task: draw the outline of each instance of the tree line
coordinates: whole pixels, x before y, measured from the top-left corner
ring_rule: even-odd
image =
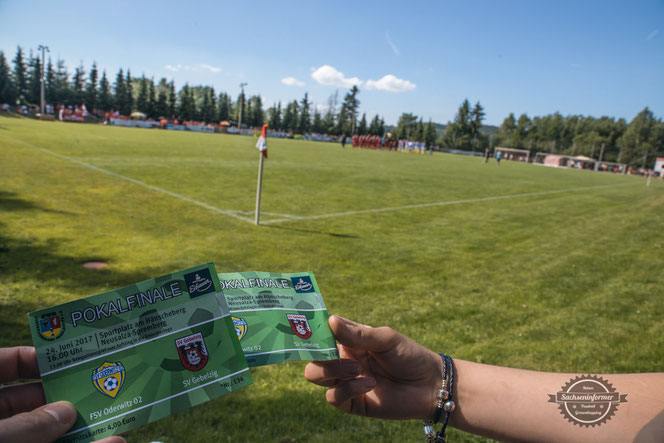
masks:
[[[242,91],[235,101],[225,91],[217,94],[213,87],[184,85],[177,92],[173,81],[162,77],[157,83],[151,78],[132,76],[129,69],[118,71],[113,82],[94,62],[88,71],[80,64],[71,75],[63,59],[58,59],[54,65],[49,57],[45,70],[45,97],[48,104],[85,105],[88,109],[115,110],[126,116],[138,110],[153,119],[163,118],[214,123],[228,121],[237,125],[241,113],[243,126],[258,127],[267,122],[271,129],[300,133],[313,132],[335,135],[383,135],[390,130],[393,137],[438,145],[442,148],[469,151],[480,151],[498,146],[528,150],[533,154],[540,151],[597,158],[602,151],[604,160],[639,166],[651,165],[655,157],[664,155],[664,122],[646,108],[629,122],[621,118],[574,115],[566,116],[556,113],[531,118],[524,113],[517,118],[512,114],[506,117],[496,134],[488,134],[483,125],[485,113],[480,101],[472,106],[467,99],[460,105],[454,120],[447,123],[441,133],[431,121],[424,123],[422,118],[410,113],[403,113],[394,128],[387,127],[383,118],[376,114],[370,121],[364,112],[360,117],[359,89],[354,85],[340,101],[338,90],[334,92],[323,107],[314,106],[306,92],[301,100],[293,100],[283,106],[280,101],[265,110],[260,95],[246,97]],[[18,47],[11,67],[4,54],[0,50],[0,103],[17,103],[38,104],[40,100],[41,59],[32,52],[26,57],[22,48]]]
[[[338,91],[331,95],[323,111],[312,103],[305,92],[303,99],[290,101],[282,109],[282,102],[276,103],[265,111],[260,95],[246,97],[243,90],[235,101],[225,91],[217,94],[212,86],[191,86],[187,83],[177,92],[173,81],[162,77],[157,83],[151,78],[132,76],[131,71],[119,69],[112,84],[105,70],[100,73],[96,63],[92,64],[88,73],[83,65],[76,67],[72,75],[63,60],[57,59],[55,66],[49,57],[44,72],[45,99],[47,103],[69,106],[80,106],[84,104],[89,111],[96,109],[106,112],[113,110],[127,116],[136,111],[144,113],[148,118],[157,119],[162,118],[211,123],[226,121],[236,124],[242,121],[242,126],[259,127],[266,123],[273,129],[298,133],[315,132],[336,135],[366,134],[383,135],[385,131],[385,121],[377,115],[368,123],[366,113],[359,118],[359,89],[355,86],[348,91],[340,104]],[[26,57],[22,48],[18,47],[11,69],[4,52],[0,51],[0,103],[17,103],[35,105],[40,103],[42,62],[38,55],[31,53]]]

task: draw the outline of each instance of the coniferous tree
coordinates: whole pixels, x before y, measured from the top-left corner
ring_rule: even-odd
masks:
[[[298,116],[299,110],[298,101],[294,100],[289,103],[283,113],[282,128],[287,131],[292,131],[294,134],[297,129]]]
[[[58,59],[56,63],[56,68],[54,84],[55,102],[65,105],[69,105],[73,103],[73,98],[69,83],[69,75],[64,60]]]
[[[282,129],[281,116],[281,102],[277,103],[268,111],[268,124],[270,128],[276,131]]]
[[[333,135],[337,134],[336,129],[336,122],[337,120],[336,109],[338,102],[338,91],[335,91],[328,99],[327,106],[327,110],[323,119],[323,125],[325,129],[323,132]]]
[[[356,131],[358,135],[364,135],[369,133],[368,126],[367,127],[366,113],[363,113],[359,123],[357,127],[357,131]]]
[[[174,81],[172,80],[169,85],[168,100],[168,114],[169,118],[175,118],[176,114],[177,104],[177,96],[175,90]]]
[[[325,127],[322,116],[318,109],[314,108],[313,120],[311,128],[312,132],[317,133],[324,133],[325,131]]]
[[[159,92],[158,92],[156,101],[154,109],[155,114],[155,118],[160,118],[165,117],[169,115],[168,103],[167,94],[166,90],[159,88]]]
[[[56,74],[50,57],[49,56],[45,77],[45,101],[48,103],[53,104],[57,103],[56,96],[57,96],[56,89]]]
[[[238,126],[246,124],[244,122],[246,119],[246,102],[244,92],[241,92],[237,100],[236,109],[236,113],[235,118],[238,123]]]
[[[230,102],[230,98],[228,94],[224,93],[220,93],[219,97],[217,114],[217,118],[219,122],[225,121],[229,121],[231,117]]]
[[[0,53],[0,104],[8,103],[13,104],[16,99],[13,86],[10,69],[4,54],[1,50]]]
[[[101,79],[99,83],[98,98],[98,106],[101,110],[106,111],[110,111],[113,107],[113,98],[109,82],[107,78],[105,70],[104,69]]]
[[[74,74],[72,78],[72,93],[74,100],[74,104],[78,105],[82,105],[85,100],[85,80],[84,78],[85,74],[85,70],[82,64],[76,68]]]
[[[299,114],[299,118],[297,127],[298,131],[303,134],[309,132],[311,124],[310,115],[310,106],[311,104],[308,99],[308,93],[305,92],[304,96],[302,100]]]
[[[147,109],[147,113],[148,117],[153,118],[153,119],[158,117],[155,110],[156,102],[156,94],[154,82],[153,78],[147,79],[148,87],[148,94]]]
[[[144,74],[138,81],[137,79],[138,85],[138,93],[136,97],[136,101],[135,106],[138,111],[143,113],[147,115],[148,111],[148,88],[147,81]]]
[[[258,96],[252,96],[248,102],[247,117],[248,115],[248,125],[255,127],[262,127],[264,120],[262,105],[262,101],[261,97],[257,95]]]
[[[477,143],[479,138],[481,138],[480,129],[485,116],[484,108],[481,105],[479,101],[478,101],[470,113],[470,134],[472,138],[472,148],[474,152],[477,147]]]
[[[129,115],[133,112],[135,104],[134,101],[134,85],[129,68],[126,75],[125,82],[126,87],[125,90],[125,97],[124,99],[126,108],[129,111],[124,115]]]
[[[116,110],[122,115],[126,116],[130,115],[131,111],[131,104],[128,100],[128,95],[127,90],[128,88],[122,69],[120,69],[117,75],[115,85],[115,102]]]
[[[178,109],[178,116],[180,120],[188,121],[192,121],[194,118],[196,113],[195,102],[193,94],[188,84],[185,84],[180,91],[179,95],[179,99],[180,105]]]
[[[360,102],[357,98],[359,91],[359,89],[355,84],[344,98],[337,120],[337,134],[355,134],[357,125],[356,122]]]
[[[13,60],[14,65],[13,76],[13,80],[14,88],[17,99],[21,100],[21,102],[27,98],[28,94],[28,85],[27,81],[26,68],[24,60],[22,47],[18,46],[15,58]]]
[[[41,61],[38,56],[34,57],[31,50],[31,52],[28,63],[27,83],[28,90],[28,94],[25,99],[30,103],[35,105],[41,103],[41,78],[42,72]]]
[[[428,123],[427,123],[425,127],[424,142],[426,143],[427,147],[429,147],[435,144],[436,138],[436,131],[435,126],[430,119]]]
[[[96,62],[93,62],[89,76],[88,82],[86,88],[85,96],[85,100],[86,106],[90,111],[96,108],[98,104],[98,94],[97,90],[98,86],[98,72]]]

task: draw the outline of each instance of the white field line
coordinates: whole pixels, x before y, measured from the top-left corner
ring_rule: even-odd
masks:
[[[566,189],[516,194],[469,199],[407,205],[394,207],[369,209],[308,216],[292,216],[291,218],[283,220],[271,220],[260,222],[263,224],[271,224],[297,220],[307,220],[355,215],[362,214],[377,213],[410,209],[452,205],[490,201],[511,199],[535,196],[549,195],[587,190],[634,185],[641,183],[628,183],[626,184],[617,184],[581,187]]]
[[[55,152],[6,135],[0,134],[2,137],[25,145],[56,157],[88,168],[135,184],[151,190],[163,193],[170,196],[199,206],[215,212],[233,217],[248,222],[253,223],[253,219],[237,214],[236,211],[226,210],[220,209],[205,203],[174,192],[152,185],[146,183],[96,166]]]

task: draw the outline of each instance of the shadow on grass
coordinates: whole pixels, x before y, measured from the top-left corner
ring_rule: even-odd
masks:
[[[37,204],[24,199],[18,198],[16,193],[0,191],[0,211],[9,211],[32,210],[37,210],[45,212],[62,214],[67,215],[73,215],[73,213],[62,210],[54,210],[43,207]]]
[[[313,230],[284,226],[280,226],[272,224],[270,225],[264,225],[264,227],[275,229],[279,229],[284,230],[300,232],[317,234],[322,235],[326,235],[331,237],[344,238],[351,238],[356,239],[361,237],[356,235],[337,233],[322,231]]]

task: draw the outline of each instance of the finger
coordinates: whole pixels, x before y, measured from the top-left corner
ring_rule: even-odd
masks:
[[[326,400],[332,405],[345,412],[360,414],[362,413],[362,408],[353,407],[353,400],[363,395],[372,390],[376,383],[375,379],[371,377],[355,379],[345,381],[329,389],[326,393]]]
[[[384,327],[374,328],[351,321],[335,315],[332,315],[329,320],[330,326],[337,340],[343,345],[352,348],[361,349],[376,352],[384,352],[394,347],[399,336],[395,331],[388,327]]]
[[[0,421],[0,441],[4,441],[34,443],[50,442],[61,436],[68,430],[69,430],[76,420],[77,414],[73,405],[68,402],[56,402],[41,407],[30,412],[22,413]]]
[[[96,441],[96,443],[126,443],[125,439],[119,436],[111,436],[113,437],[108,437],[101,440]]]
[[[43,389],[41,382],[32,382],[24,384],[17,384],[0,387],[0,420],[23,412],[31,411],[45,404],[45,399]]]
[[[349,359],[340,359],[336,360],[311,362],[305,366],[304,376],[309,381],[315,384],[323,386],[333,386],[340,379],[344,379],[356,377],[360,372],[361,368],[358,361]]]
[[[19,346],[21,347],[4,348],[0,348],[0,384],[21,378],[30,379],[39,378],[40,376],[36,358],[35,350],[33,347]]]

